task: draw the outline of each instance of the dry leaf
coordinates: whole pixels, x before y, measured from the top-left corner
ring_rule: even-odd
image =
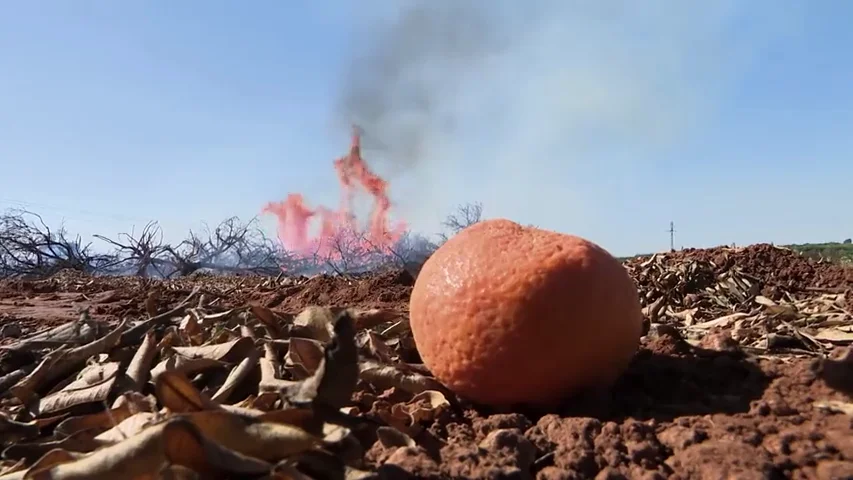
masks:
[[[73,452],[90,452],[101,446],[99,442],[95,441],[88,433],[84,432],[59,440],[40,441],[29,443],[17,443],[9,446],[3,452],[3,457],[7,459],[24,459],[28,462],[33,462],[51,450],[56,449],[61,449]]]
[[[225,402],[242,381],[246,379],[253,369],[258,366],[259,354],[255,349],[252,349],[244,360],[231,370],[223,385],[219,389],[210,399],[215,402]]]
[[[31,422],[20,422],[12,420],[4,413],[0,412],[0,444],[4,445],[30,439],[35,438],[39,435],[39,426],[35,421]]]
[[[347,465],[345,468],[345,480],[376,480],[380,478],[380,477],[377,473],[360,470]]]
[[[88,321],[83,321],[83,316],[81,313],[81,318],[33,335],[24,338],[11,345],[0,346],[0,350],[26,351],[47,348],[56,348],[62,346],[80,345],[88,343],[96,339],[102,330],[106,330],[105,323],[101,322]]]
[[[185,418],[179,417],[169,421],[164,427],[163,434],[163,445],[166,459],[173,464],[183,466],[201,474],[206,478],[224,474],[257,476],[267,473],[271,470],[272,465],[259,459],[248,457],[226,448],[204,437],[194,423]]]
[[[18,398],[24,405],[30,404],[36,396],[36,390],[40,388],[44,383],[48,383],[48,377],[49,373],[59,361],[66,352],[65,348],[61,346],[56,350],[47,354],[33,371],[28,375],[17,382],[10,390],[14,396]]]
[[[187,338],[191,340],[194,345],[200,340],[202,339],[203,334],[203,330],[195,315],[187,314],[178,325],[178,330]]]
[[[153,368],[151,372],[151,378],[156,382],[157,378],[163,374],[170,371],[179,372],[188,375],[194,374],[214,368],[219,368],[226,367],[227,364],[213,359],[199,358],[188,358],[181,355],[175,355],[165,360],[161,361],[158,365]]]
[[[839,344],[844,344],[853,343],[853,332],[850,327],[843,327],[839,328],[826,328],[814,335],[814,339],[827,341]]]
[[[120,405],[112,409],[92,414],[70,417],[58,424],[54,430],[54,434],[62,437],[66,437],[84,431],[98,429],[108,429],[123,421],[135,413],[138,406],[130,402],[125,402]]]
[[[44,382],[50,382],[51,380],[61,378],[72,372],[90,358],[99,355],[112,349],[117,345],[127,326],[127,320],[123,319],[121,323],[113,330],[102,337],[84,345],[67,350],[58,360],[48,374]]]
[[[207,359],[227,363],[237,363],[246,357],[254,348],[254,343],[251,338],[243,337],[236,338],[238,339],[223,343],[189,347],[174,347],[173,350],[180,356],[189,359]]]
[[[86,455],[78,452],[71,452],[58,448],[56,448],[48,452],[36,461],[29,469],[30,472],[35,472],[41,470],[48,469],[61,464],[72,462]]]
[[[397,320],[401,316],[400,313],[392,310],[382,309],[374,309],[366,310],[350,309],[350,313],[354,321],[355,327],[358,330],[371,328],[379,325]]]
[[[47,396],[40,400],[38,407],[39,416],[44,416],[48,414],[64,411],[79,405],[90,403],[103,403],[108,397],[116,381],[119,370],[119,362],[113,362],[102,365],[92,365],[82,371],[77,379],[61,390]]]
[[[301,382],[279,379],[275,366],[272,361],[265,357],[259,360],[261,372],[261,380],[259,386],[259,393],[278,393],[281,391],[292,389],[299,386]]]
[[[260,420],[272,423],[279,423],[294,426],[302,429],[312,434],[319,435],[322,431],[323,426],[321,421],[318,424],[318,419],[313,409],[293,408],[289,409],[283,409],[260,413],[257,417]]]
[[[155,384],[155,395],[162,405],[172,411],[180,413],[216,409],[220,407],[214,402],[213,402],[194,387],[187,377],[182,372],[176,371],[167,371],[157,377]]]
[[[766,306],[769,307],[774,307],[778,306],[778,304],[772,300],[766,297],[761,295],[757,295],[753,300],[760,305]]]
[[[273,342],[274,341],[265,341],[263,345],[264,351],[264,358],[268,360],[274,367],[276,372],[280,372],[280,368],[279,355]],[[289,342],[288,340],[287,348],[289,348]]]
[[[138,434],[113,445],[102,448],[82,458],[41,470],[30,470],[24,478],[36,480],[45,480],[49,479],[62,480],[84,479],[95,480],[110,480],[119,478],[136,479],[154,479],[156,474],[162,467],[165,459],[161,436],[165,425],[161,424],[144,430]]]
[[[27,463],[23,459],[15,462],[0,460],[0,478],[4,479],[12,478],[11,474],[18,472],[20,472],[20,478],[22,478],[24,473],[27,469]]]
[[[319,404],[336,409],[343,407],[349,402],[358,380],[358,354],[355,342],[355,331],[352,319],[346,311],[342,311],[334,320],[333,332],[334,336],[326,347],[323,360],[312,377],[307,378],[286,393],[287,400],[297,406],[312,404]]]
[[[435,379],[418,373],[401,371],[398,367],[390,365],[385,365],[373,362],[363,362],[360,366],[360,378],[370,383],[379,389],[383,390],[395,387],[413,394],[418,394],[428,390],[445,391],[446,389]]]
[[[393,363],[399,361],[399,357],[393,349],[386,344],[384,339],[379,335],[371,331],[367,331],[367,346],[371,354],[381,362],[386,363]]]
[[[444,394],[438,391],[428,390],[415,395],[407,404],[407,410],[415,422],[430,421],[434,420],[443,410],[451,407],[451,403],[447,399]]]
[[[385,448],[404,447],[414,447],[418,445],[416,443],[411,437],[395,428],[389,427],[379,427],[376,432],[379,441]]]
[[[9,373],[0,377],[0,398],[4,397],[12,393],[12,387],[20,382],[34,371],[37,365],[33,364],[30,364]]]
[[[241,325],[240,328],[240,332],[241,336],[242,336],[252,339],[253,341],[254,342],[258,340],[258,337],[256,333],[252,328],[247,325]]]
[[[95,441],[105,445],[115,444],[137,434],[149,426],[155,423],[159,418],[159,414],[152,412],[138,412],[120,421],[118,424],[94,437]]]
[[[711,329],[717,327],[724,327],[729,325],[740,319],[749,317],[749,315],[744,313],[735,313],[733,314],[727,315],[708,321],[696,324],[689,327],[690,329],[705,330]]]
[[[139,392],[147,381],[153,360],[156,353],[156,338],[153,330],[146,333],[140,346],[137,350],[127,368],[126,375],[131,379],[136,390]]]
[[[285,356],[285,367],[296,379],[303,379],[312,375],[317,369],[324,356],[324,350],[323,343],[312,339],[296,337],[291,337],[287,354]]]
[[[300,332],[311,338],[324,343],[331,341],[333,326],[335,319],[340,313],[342,309],[314,306],[309,306],[297,315],[292,322],[293,326]]]
[[[267,330],[272,338],[281,338],[281,320],[269,309],[265,307],[257,305],[252,305],[250,308],[251,314],[258,318]]]
[[[204,328],[214,325],[222,325],[229,321],[234,315],[244,311],[247,307],[239,307],[216,313],[207,313],[200,316],[200,323]]]
[[[279,423],[268,422],[222,410],[208,410],[184,415],[190,421],[207,437],[225,447],[245,455],[268,461],[275,462],[306,450],[320,444],[320,439],[297,427]]]

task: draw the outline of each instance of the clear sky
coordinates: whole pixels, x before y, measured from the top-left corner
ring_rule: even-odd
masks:
[[[348,150],[348,122],[358,119],[370,136],[364,157],[391,182],[394,215],[424,234],[438,232],[441,220],[460,203],[481,201],[487,217],[501,217],[588,237],[618,255],[667,249],[669,221],[676,222],[676,246],[711,246],[726,243],[840,241],[853,235],[853,221],[849,215],[853,174],[853,3],[845,0],[581,1],[566,0],[425,2],[405,1],[126,1],[50,0],[4,3],[0,25],[0,209],[24,206],[79,233],[113,235],[158,219],[169,238],[180,238],[187,229],[233,216],[257,216],[265,203],[301,191],[311,205],[338,205],[338,191],[332,161]]]

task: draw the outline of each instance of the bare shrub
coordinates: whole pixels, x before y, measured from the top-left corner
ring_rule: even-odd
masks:
[[[280,272],[283,265],[288,264],[288,256],[269,239],[257,225],[255,220],[243,224],[237,217],[231,217],[222,222],[212,231],[206,226],[201,233],[190,231],[187,238],[176,245],[164,243],[161,228],[155,223],[148,223],[139,235],[121,233],[118,239],[112,239],[102,235],[95,236],[116,248],[125,266],[137,275],[144,276],[154,275],[163,277],[184,276],[203,270],[219,273],[243,273],[274,274]]]
[[[108,270],[118,262],[114,255],[94,253],[89,242],[84,244],[80,236],[71,237],[62,225],[54,231],[45,224],[40,215],[24,210],[12,210],[0,216],[0,277],[11,277],[47,276],[66,269],[89,273],[96,273]]]
[[[128,233],[120,233],[115,240],[102,235],[95,234],[93,236],[115,247],[116,257],[121,259],[120,263],[124,268],[126,273],[133,272],[134,275],[147,277],[152,275],[162,277],[166,276],[166,272],[171,265],[161,257],[166,253],[167,246],[163,244],[163,235],[162,230],[156,222],[149,222],[137,236],[134,232]]]

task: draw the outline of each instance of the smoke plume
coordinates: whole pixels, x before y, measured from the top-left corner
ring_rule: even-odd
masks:
[[[417,200],[401,199],[405,217],[416,227],[433,228],[454,204],[482,200],[487,215],[512,216],[520,221],[559,228],[551,219],[560,211],[564,222],[593,223],[598,193],[585,190],[586,178],[631,168],[683,142],[714,114],[715,105],[769,43],[786,32],[797,13],[760,1],[695,2],[604,0],[589,2],[566,0],[517,2],[513,0],[408,1],[390,20],[365,26],[353,42],[354,48],[339,97],[339,117],[345,125],[355,121],[366,131],[363,140],[368,161],[379,161],[396,172],[413,173]],[[749,13],[762,14],[750,23]]]
[[[480,2],[465,0],[450,2],[430,2],[414,3],[389,24],[374,25],[372,35],[353,56],[340,100],[340,106],[345,124],[355,123],[363,127],[365,146],[381,152],[381,157],[405,164],[414,164],[423,158],[427,141],[431,134],[453,135],[458,117],[453,107],[466,79],[481,68],[486,59],[503,51],[511,45],[511,35],[497,27],[500,21],[498,11],[487,8]]]

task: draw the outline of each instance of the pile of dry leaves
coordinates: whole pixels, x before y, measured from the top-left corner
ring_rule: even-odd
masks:
[[[752,353],[765,353],[769,351],[796,353],[829,353],[834,347],[853,344],[853,306],[849,304],[847,286],[829,288],[815,287],[817,270],[833,278],[851,274],[849,269],[830,264],[812,262],[787,249],[768,245],[760,245],[755,247],[705,250],[698,254],[655,255],[627,262],[626,267],[639,286],[644,313],[653,329],[658,323],[679,327],[686,339],[696,345],[711,332],[723,331]],[[778,266],[777,272],[796,272],[784,279],[765,273],[768,266]],[[757,256],[762,257],[762,262],[749,261]],[[779,283],[786,283],[789,288],[781,288]],[[801,275],[804,270],[811,275]]]
[[[408,367],[398,359],[404,349],[413,349],[406,322],[390,311],[310,308],[290,319],[258,305],[215,311],[203,305],[189,306],[197,291],[173,309],[131,326],[126,320],[111,328],[82,314],[80,319],[3,347],[0,392],[5,392],[0,419],[0,441],[4,446],[1,478],[153,478],[169,474],[173,478],[289,478],[369,478],[362,444],[377,440],[386,447],[416,445],[411,436],[421,434],[420,426],[451,407],[442,387],[416,366]],[[374,408],[375,417],[364,417],[350,401],[360,381],[361,392],[397,389],[412,395],[408,402]],[[369,328],[385,325],[380,333]]]

